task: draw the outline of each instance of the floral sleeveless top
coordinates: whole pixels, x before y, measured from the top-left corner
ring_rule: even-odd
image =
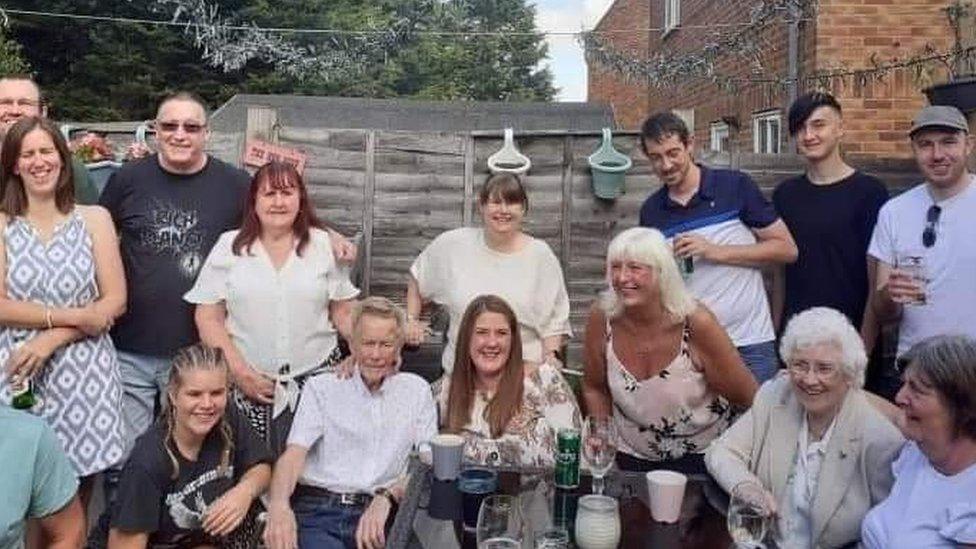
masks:
[[[733,416],[731,407],[727,401],[710,390],[700,369],[693,361],[689,350],[690,328],[686,317],[679,353],[660,373],[641,381],[629,372],[614,352],[611,327],[608,319],[606,330],[606,347],[607,379],[613,403],[613,416],[618,438],[619,450],[639,458],[652,461],[674,460],[689,454],[703,453],[711,441],[716,438],[731,424]]]

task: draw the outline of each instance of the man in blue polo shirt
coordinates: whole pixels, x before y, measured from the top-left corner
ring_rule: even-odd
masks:
[[[659,229],[671,242],[677,257],[691,269],[683,268],[689,288],[716,316],[738,349],[745,363],[761,383],[772,377],[778,367],[773,326],[761,270],[764,265],[792,263],[797,257],[797,248],[786,226],[749,176],[740,171],[713,169],[693,163],[694,140],[684,122],[672,112],[662,112],[650,116],[642,126],[641,145],[654,173],[665,184],[646,200],[640,211],[640,225]]]

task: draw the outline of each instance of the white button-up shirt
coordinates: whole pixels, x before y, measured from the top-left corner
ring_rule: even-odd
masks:
[[[221,235],[204,264],[194,286],[183,298],[193,304],[225,303],[227,311],[226,327],[233,342],[251,365],[267,375],[276,376],[283,365],[289,365],[290,376],[295,376],[315,368],[330,354],[337,343],[337,331],[329,319],[328,308],[330,301],[351,299],[360,293],[349,281],[348,271],[339,267],[335,262],[328,233],[312,227],[309,240],[300,257],[294,250],[280,269],[275,269],[259,238],[254,241],[249,254],[245,247],[238,256],[232,253],[232,243],[239,231],[230,231]]]
[[[437,415],[430,387],[421,377],[408,373],[398,373],[387,378],[375,392],[370,392],[357,371],[350,379],[340,379],[331,373],[312,377],[305,386],[287,442],[309,449],[306,464],[299,480],[301,484],[324,488],[336,492],[372,492],[380,486],[388,486],[406,471],[409,454],[416,444],[430,440],[437,434]]]
[[[821,468],[826,451],[836,420],[832,422],[819,441],[809,442],[809,426],[805,413],[799,434],[797,452],[792,473],[788,481],[786,496],[786,503],[781,520],[780,525],[783,536],[780,546],[790,549],[811,547],[812,527],[811,513],[813,500],[816,495]]]

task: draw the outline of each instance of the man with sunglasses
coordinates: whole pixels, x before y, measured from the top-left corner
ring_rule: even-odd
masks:
[[[964,334],[976,338],[976,196],[976,184],[966,165],[974,148],[965,116],[953,106],[928,106],[918,113],[909,132],[914,156],[925,181],[888,202],[881,210],[868,252],[870,258],[878,260],[876,311],[880,317],[899,320],[898,356],[902,355],[916,343],[931,336],[943,334]]]
[[[18,121],[27,117],[47,117],[47,106],[44,101],[39,87],[29,75],[12,74],[0,77],[0,142],[4,138],[9,129]],[[73,157],[72,166],[75,200],[79,204],[94,204],[97,200],[97,191],[83,162]],[[3,183],[0,181],[0,197],[3,193]]]

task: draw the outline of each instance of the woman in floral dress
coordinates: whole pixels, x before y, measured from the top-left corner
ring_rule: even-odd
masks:
[[[581,428],[580,412],[573,393],[556,366],[548,362],[541,363],[523,362],[519,327],[514,312],[504,300],[494,295],[483,295],[475,298],[466,309],[461,322],[453,371],[436,382],[433,387],[440,414],[441,431],[459,434],[466,439],[465,458],[471,463],[501,466],[552,467],[555,460],[555,433],[560,428]]]
[[[120,380],[115,350],[107,331],[125,308],[125,281],[113,223],[107,211],[98,206],[75,206],[70,153],[60,133],[50,121],[34,117],[21,120],[8,131],[2,148],[2,200],[0,252],[0,363],[6,374],[0,376],[0,403],[10,404],[13,392],[29,384],[39,401],[31,411],[52,425],[81,482],[80,491],[83,504],[88,504],[93,476],[120,461],[123,453]]]
[[[607,262],[609,288],[590,313],[586,327],[584,393],[588,414],[599,417],[612,416],[618,438],[617,466],[626,470],[665,468],[690,473],[705,473],[703,454],[709,443],[731,424],[734,406],[749,407],[758,386],[728,337],[711,312],[693,298],[684,285],[671,250],[658,230],[632,227],[610,241]]]

